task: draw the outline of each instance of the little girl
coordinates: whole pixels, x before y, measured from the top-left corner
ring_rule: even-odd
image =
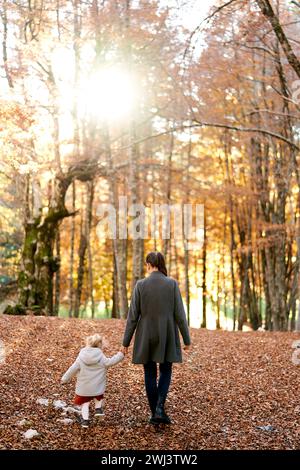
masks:
[[[63,376],[61,380],[62,384],[69,383],[73,376],[77,375],[76,392],[74,403],[81,406],[81,413],[80,424],[86,428],[89,426],[89,407],[91,400],[95,400],[95,416],[100,417],[104,416],[103,407],[103,401],[106,384],[106,369],[120,362],[124,359],[124,352],[120,351],[111,358],[106,357],[100,348],[102,347],[102,339],[99,334],[95,334],[86,338],[86,347],[81,350],[76,360]]]

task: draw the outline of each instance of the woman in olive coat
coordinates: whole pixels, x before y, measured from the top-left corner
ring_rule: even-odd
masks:
[[[135,286],[132,296],[123,342],[125,348],[129,347],[132,337],[135,331],[135,337],[132,363],[144,365],[145,386],[150,408],[152,413],[151,424],[163,423],[170,424],[170,418],[166,415],[164,407],[171,380],[173,362],[182,362],[182,355],[178,328],[182,336],[186,349],[190,344],[190,336],[184,308],[179,288],[177,281],[167,276],[167,272],[163,255],[159,252],[152,252],[147,255],[146,260],[147,271],[150,275],[146,278],[138,281]],[[157,363],[159,363],[159,379],[157,384]]]

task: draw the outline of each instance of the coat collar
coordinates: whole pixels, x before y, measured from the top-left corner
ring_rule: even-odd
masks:
[[[160,275],[165,276],[162,272],[158,271],[152,271],[150,274],[150,276],[155,275]]]

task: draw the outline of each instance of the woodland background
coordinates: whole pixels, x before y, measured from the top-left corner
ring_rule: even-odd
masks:
[[[132,289],[137,279],[143,277],[145,252],[157,249],[165,253],[169,273],[179,281],[184,297],[189,321],[192,326],[286,330],[299,328],[300,216],[299,130],[300,80],[300,3],[287,0],[248,0],[214,1],[192,29],[182,24],[182,13],[194,5],[194,1],[81,0],[1,0],[0,158],[0,291],[1,311],[7,313],[125,318]],[[118,208],[118,198],[124,194],[131,203],[203,204],[205,209],[203,248],[192,251],[186,250],[186,240],[110,240],[97,237],[97,204],[110,201]],[[130,77],[135,96],[130,113],[116,119],[93,112],[82,112],[82,85],[99,70],[119,67]],[[99,110],[106,91],[95,86],[89,96]],[[117,82],[114,89],[122,101],[122,82]]]

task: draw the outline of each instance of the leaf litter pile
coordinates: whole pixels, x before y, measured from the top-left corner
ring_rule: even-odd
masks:
[[[74,417],[78,411],[73,404],[74,384],[60,385],[61,376],[73,361],[83,345],[86,336],[98,332],[104,336],[104,351],[108,356],[117,352],[121,343],[125,322],[121,320],[90,320],[60,319],[52,317],[17,317],[1,315],[0,320],[1,343],[0,386],[0,449],[168,449],[172,450],[219,449],[300,449],[300,367],[292,362],[292,343],[300,337],[299,333],[236,332],[191,330],[193,345],[190,351],[184,353],[184,363],[174,365],[172,382],[166,408],[173,421],[173,425],[154,427],[148,424],[149,414],[143,381],[143,367],[131,363],[132,346],[130,353],[122,363],[109,369],[105,406],[105,418],[100,421],[93,420],[88,430],[81,428]]]

